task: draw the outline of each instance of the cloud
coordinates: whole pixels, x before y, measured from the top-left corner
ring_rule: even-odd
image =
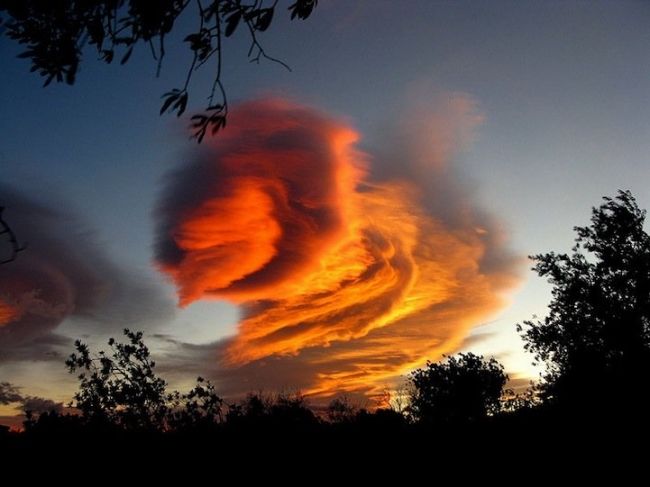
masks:
[[[531,388],[531,384],[534,384],[534,381],[529,377],[513,377],[515,378],[510,378],[506,386],[507,388],[511,389],[516,393],[521,393],[525,392]]]
[[[4,362],[53,362],[57,367],[61,367],[67,357],[73,348],[74,339],[57,333],[45,332],[21,343],[6,344],[4,347],[0,344],[0,364]]]
[[[258,389],[298,388],[309,394],[326,395],[342,391],[374,393],[410,369],[460,347],[471,329],[504,306],[504,294],[516,281],[516,265],[496,220],[477,209],[449,166],[449,159],[471,136],[474,126],[482,120],[473,101],[457,95],[426,123],[407,123],[393,132],[398,141],[371,154],[360,153],[355,144],[361,136],[348,125],[307,107],[280,100],[258,100],[235,107],[225,135],[209,142],[167,178],[157,213],[156,257],[159,266],[176,284],[181,306],[199,299],[225,299],[240,305],[243,315],[236,336],[213,347],[206,355],[217,365],[214,371],[225,393]],[[434,144],[434,150],[417,149],[423,140]]]
[[[21,242],[27,242],[28,248],[19,254],[15,261],[0,266],[0,361],[29,357],[33,359],[37,350],[47,354],[48,345],[60,344],[63,338],[52,334],[65,319],[76,318],[94,332],[110,324],[126,325],[132,322],[144,323],[162,318],[174,312],[171,305],[155,287],[130,274],[111,261],[101,249],[94,236],[76,216],[59,202],[37,202],[4,186],[0,186],[0,200],[7,209],[5,215]],[[0,248],[6,248],[6,242],[0,241]]]
[[[7,405],[12,403],[22,401],[22,396],[19,392],[18,388],[10,383],[6,382],[0,382],[0,405]]]
[[[63,404],[45,398],[34,396],[24,396],[19,392],[19,388],[8,382],[0,382],[0,405],[7,405],[17,403],[16,410],[29,411],[38,414],[45,412],[55,411],[60,413],[63,409]]]
[[[24,411],[31,411],[32,413],[39,414],[45,412],[50,412],[54,411],[58,413],[62,412],[64,407],[63,403],[40,397],[28,396],[22,402],[20,409]]]
[[[261,104],[244,104],[230,117],[229,128],[219,140],[219,145],[206,143],[207,148],[167,177],[167,189],[158,210],[159,220],[156,252],[159,265],[177,284],[180,304],[185,305],[204,297],[227,298],[236,302],[264,299],[271,294],[291,294],[297,279],[310,275],[319,269],[321,258],[349,232],[346,224],[351,196],[364,171],[350,147],[357,137],[352,130],[341,126],[317,113],[278,101],[268,101]]]

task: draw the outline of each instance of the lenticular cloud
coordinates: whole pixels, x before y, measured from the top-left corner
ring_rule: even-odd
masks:
[[[245,103],[233,110],[227,129],[169,175],[158,209],[156,256],[158,267],[174,281],[182,307],[200,299],[222,299],[238,304],[244,313],[236,336],[226,345],[222,363],[237,376],[254,369],[251,365],[269,357],[292,361],[306,376],[295,380],[307,392],[325,394],[341,390],[369,390],[424,361],[456,348],[473,326],[503,306],[502,292],[514,284],[513,262],[493,224],[476,212],[459,190],[446,200],[445,217],[437,213],[421,177],[372,177],[371,157],[354,147],[360,136],[354,129],[313,109],[276,99]],[[450,176],[438,160],[429,171],[438,173],[434,188]]]

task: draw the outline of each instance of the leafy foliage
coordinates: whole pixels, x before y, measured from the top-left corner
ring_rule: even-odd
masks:
[[[462,422],[478,420],[498,411],[500,406],[500,399],[504,391],[504,387],[508,379],[501,365],[493,358],[486,360],[481,356],[470,353],[462,353],[438,363],[427,362],[425,367],[414,371],[410,377],[412,385],[409,410],[415,419],[422,422],[448,423]]]
[[[126,429],[141,430],[158,430],[163,428],[166,416],[169,410],[166,392],[166,382],[154,374],[155,363],[150,357],[150,352],[142,340],[142,332],[133,332],[124,328],[124,334],[128,339],[128,343],[120,343],[111,338],[108,342],[110,349],[110,355],[101,350],[96,356],[91,356],[88,346],[77,340],[75,344],[76,351],[65,362],[71,374],[79,370],[79,391],[74,395],[75,405],[88,420],[116,424]]]
[[[225,90],[221,80],[223,39],[233,35],[239,28],[245,30],[250,40],[249,59],[254,63],[263,58],[280,64],[289,69],[283,62],[268,55],[259,41],[258,35],[270,27],[279,1],[249,0],[89,0],[79,1],[57,0],[0,0],[0,12],[9,15],[7,20],[0,19],[0,27],[4,27],[7,36],[27,47],[18,57],[31,59],[31,72],[37,72],[45,78],[45,87],[53,81],[71,84],[75,82],[84,47],[89,45],[94,47],[100,59],[109,64],[117,57],[122,65],[128,62],[136,46],[145,45],[157,62],[159,74],[165,54],[165,43],[181,14],[193,5],[197,22],[196,30],[184,38],[192,54],[185,81],[181,88],[176,88],[163,95],[162,113],[169,111],[181,116],[187,108],[189,97],[189,85],[194,72],[213,59],[214,78],[205,113],[191,118],[195,138],[200,142],[210,129],[213,134],[225,126],[228,106]],[[317,0],[295,0],[288,8],[291,19],[308,19],[317,4]]]
[[[258,428],[280,426],[284,428],[289,428],[313,425],[317,423],[316,417],[307,405],[305,397],[299,393],[292,394],[284,393],[274,396],[258,393],[246,395],[248,396],[238,403],[230,404],[226,415],[227,423],[232,426],[246,427],[253,426]]]
[[[534,270],[554,286],[548,315],[542,320],[531,320],[517,326],[526,343],[525,348],[534,353],[537,360],[547,365],[547,371],[542,389],[546,400],[551,402],[600,404],[604,406],[619,401],[621,390],[640,398],[649,385],[647,372],[650,365],[650,237],[644,230],[645,211],[640,209],[630,191],[620,191],[615,198],[605,198],[601,206],[592,210],[591,226],[575,227],[577,235],[572,255],[551,253],[532,256],[536,263]]]
[[[201,377],[198,377],[196,386],[186,394],[181,394],[175,391],[169,397],[171,404],[170,412],[168,418],[168,425],[171,429],[180,430],[212,429],[223,421],[223,410],[224,402],[222,398],[217,394],[213,384]]]

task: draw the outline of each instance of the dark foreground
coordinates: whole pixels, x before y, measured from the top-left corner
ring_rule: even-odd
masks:
[[[502,480],[537,483],[548,474],[579,476],[582,480],[615,473],[617,486],[630,478],[647,479],[635,477],[648,463],[648,422],[623,417],[611,418],[580,416],[538,409],[493,417],[479,422],[450,425],[411,424],[396,412],[382,410],[360,414],[339,423],[291,418],[257,418],[233,423],[203,425],[183,431],[165,432],[126,431],[113,427],[85,424],[63,416],[41,421],[26,432],[1,434],[0,439],[0,457],[5,466],[29,463],[55,473],[90,471],[101,478],[104,474],[119,484],[137,479],[148,483],[179,472],[186,476],[180,483],[184,485],[197,478],[224,480],[221,475],[234,475],[246,485],[250,479],[263,478],[274,484],[278,480],[291,484],[320,484],[322,480],[336,478],[343,484],[349,475],[364,481],[363,485],[376,481],[383,485],[390,479],[420,478],[427,485],[449,476],[466,479]],[[37,468],[25,470],[27,476],[44,473]],[[558,482],[567,478],[555,477]]]

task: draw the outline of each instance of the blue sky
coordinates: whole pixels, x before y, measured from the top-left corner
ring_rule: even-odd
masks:
[[[292,73],[273,63],[250,64],[246,59],[247,40],[239,34],[226,44],[224,81],[230,100],[236,101],[266,94],[283,95],[347,119],[362,135],[361,147],[371,150],[382,143],[392,119],[407,116],[409,108],[448,93],[462,93],[474,99],[484,119],[471,144],[451,162],[481,207],[500,218],[507,229],[513,249],[522,255],[570,248],[573,238],[572,226],[588,222],[590,208],[619,188],[632,190],[641,207],[650,207],[650,29],[650,3],[639,1],[490,1],[365,1],[321,0],[310,20],[290,22],[281,14],[262,40],[269,52],[291,65]],[[172,116],[158,117],[161,94],[181,84],[190,57],[184,48],[170,46],[160,78],[155,78],[155,64],[146,50],[136,51],[127,66],[105,66],[87,52],[75,85],[42,87],[39,77],[29,73],[28,62],[14,58],[19,48],[2,38],[0,81],[0,165],[3,182],[24,193],[65,201],[95,232],[108,254],[123,265],[159,283],[163,280],[152,267],[153,207],[160,190],[160,179],[171,167],[184,160],[194,143],[187,139],[183,122]],[[514,375],[532,373],[513,325],[536,314],[543,315],[549,298],[549,287],[528,271],[510,304],[495,320],[475,332],[493,334],[472,349],[499,356]],[[155,332],[168,333],[183,341],[202,343],[233,332],[238,316],[234,306],[201,301],[155,327]],[[16,363],[0,365],[0,378],[20,384],[41,395],[52,394],[39,367]],[[212,78],[206,70],[194,78],[190,110],[200,109]],[[72,334],[84,326],[69,322],[62,327]],[[189,32],[189,17],[178,26]],[[164,292],[173,298],[173,288],[167,284]]]

